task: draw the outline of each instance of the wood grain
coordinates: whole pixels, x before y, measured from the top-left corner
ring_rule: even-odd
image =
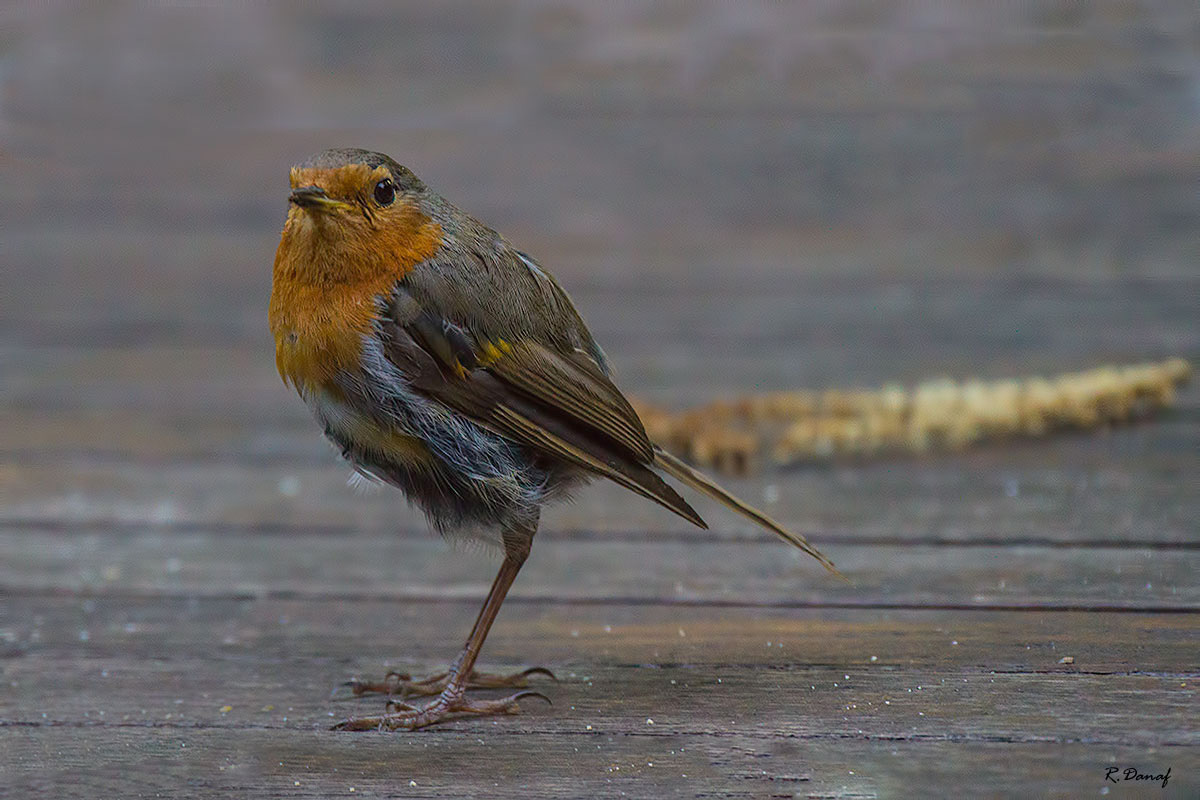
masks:
[[[789,791],[900,791],[947,781],[974,786],[981,776],[1003,777],[1006,788],[1097,785],[1109,760],[1165,759],[1173,766],[1181,797],[1193,784],[1197,734],[1186,718],[1195,701],[1197,647],[1191,621],[1176,615],[998,612],[822,610],[650,608],[608,604],[573,607],[543,602],[506,607],[487,649],[489,669],[518,669],[531,656],[556,670],[562,683],[540,685],[555,699],[555,707],[530,706],[519,718],[457,722],[419,737],[334,734],[324,730],[332,718],[378,708],[379,699],[330,702],[327,689],[346,676],[377,674],[386,665],[417,672],[438,669],[454,643],[446,640],[445,619],[473,613],[469,603],[291,599],[47,597],[10,595],[15,617],[26,621],[9,638],[7,681],[26,701],[0,705],[1,733],[22,787],[96,792],[119,785],[147,795],[182,781],[210,791],[309,793],[402,791],[411,797],[473,791],[548,796],[572,782],[573,791],[661,792],[692,785],[681,776],[715,787]],[[503,754],[515,745],[539,754],[535,760],[513,761]],[[1027,758],[1036,766],[1005,776],[1004,764]],[[50,771],[34,767],[55,752]]]
[[[1082,786],[1097,794],[1104,785],[1105,766],[1154,762],[1174,765],[1168,787],[1117,787],[1133,797],[1149,788],[1162,798],[1194,797],[1196,760],[1189,750],[1155,750],[1123,744],[1097,746],[1086,743],[977,743],[940,740],[917,742],[784,737],[766,740],[716,732],[707,736],[653,735],[637,736],[592,732],[570,736],[523,733],[512,737],[496,731],[433,733],[416,740],[369,735],[354,740],[314,731],[238,730],[11,728],[0,731],[0,740],[17,769],[11,788],[22,795],[51,792],[87,797],[112,795],[143,798],[165,795],[273,797],[277,798],[485,796],[507,798],[616,797],[657,798],[674,794],[705,797],[860,798],[914,795],[935,797],[947,787],[963,787],[980,798],[1017,796],[1078,797]],[[535,758],[514,759],[515,743],[524,742]]]
[[[853,583],[845,585],[823,574],[802,555],[772,542],[615,541],[600,539],[539,541],[512,596],[579,603],[618,599],[633,604],[916,607],[1196,610],[1200,600],[1193,576],[1197,555],[1193,549],[898,546],[829,547],[830,554]],[[12,559],[0,569],[2,583],[19,590],[118,591],[182,595],[417,598],[482,597],[497,565],[483,554],[455,556],[443,543],[427,536],[310,534],[217,536],[187,531],[94,530],[68,536],[0,529],[0,541]]]

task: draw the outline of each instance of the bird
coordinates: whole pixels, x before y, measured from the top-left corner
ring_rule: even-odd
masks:
[[[591,479],[606,478],[704,529],[708,525],[666,477],[719,502],[809,554],[837,576],[836,566],[807,541],[723,489],[714,481],[653,443],[632,406],[614,382],[609,362],[562,286],[537,260],[432,190],[411,171],[384,154],[356,148],[335,148],[314,155],[291,167],[287,214],[274,260],[268,314],[279,375],[297,392],[357,478],[397,487],[424,513],[433,529],[449,539],[484,543],[500,550],[503,560],[465,644],[448,671],[419,681],[395,672],[376,682],[351,681],[354,694],[382,693],[390,696],[382,714],[347,718],[333,727],[345,730],[413,730],[463,716],[516,713],[519,700],[546,695],[524,690],[498,700],[473,699],[469,689],[519,687],[540,668],[504,677],[477,672],[474,667],[489,630],[532,545],[544,504],[563,500]],[[404,701],[412,695],[433,697],[422,706]]]

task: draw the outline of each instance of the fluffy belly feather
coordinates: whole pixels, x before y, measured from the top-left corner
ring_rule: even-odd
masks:
[[[340,397],[336,390],[321,388],[303,394],[305,402],[324,429],[327,436],[342,448],[344,456],[358,468],[377,478],[386,477],[378,473],[392,466],[400,466],[409,468],[428,466],[432,456],[427,445],[418,437],[405,432],[392,424],[384,424],[360,412]]]

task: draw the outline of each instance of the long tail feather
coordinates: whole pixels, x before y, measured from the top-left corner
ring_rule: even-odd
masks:
[[[719,502],[734,511],[774,533],[782,539],[818,560],[825,568],[843,580],[849,581],[835,566],[832,562],[812,545],[801,535],[788,530],[759,510],[754,508],[730,493],[707,476],[697,471],[678,458],[655,446],[655,458],[654,465],[681,482]]]

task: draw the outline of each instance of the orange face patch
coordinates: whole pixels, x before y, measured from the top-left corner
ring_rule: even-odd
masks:
[[[351,164],[335,168],[301,168],[293,167],[290,172],[290,185],[292,189],[313,185],[321,187],[331,197],[341,200],[349,200],[361,197],[380,180],[390,177],[390,171],[383,165],[372,169],[367,164]]]
[[[368,332],[377,313],[377,298],[388,293],[409,270],[434,256],[442,244],[442,228],[422,211],[415,199],[400,194],[391,206],[380,207],[370,199],[373,185],[390,175],[385,166],[372,169],[361,163],[330,169],[292,169],[291,188],[316,185],[331,198],[346,203],[347,207],[290,208],[275,258],[269,319],[276,346],[277,366],[283,378],[302,390],[323,385],[336,373],[357,367],[362,337]]]

